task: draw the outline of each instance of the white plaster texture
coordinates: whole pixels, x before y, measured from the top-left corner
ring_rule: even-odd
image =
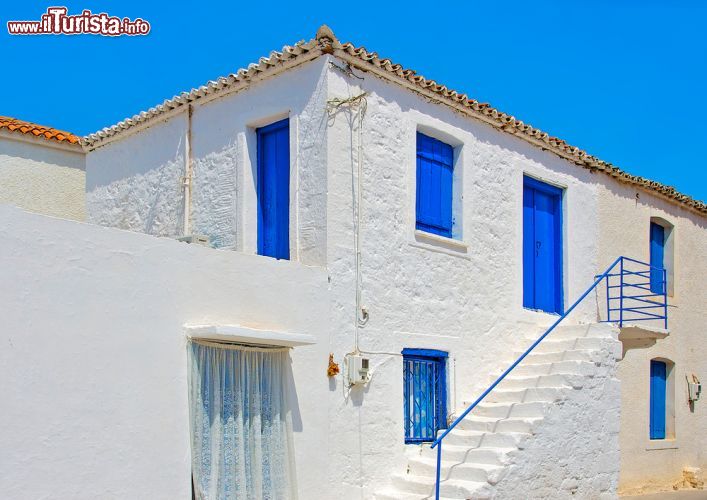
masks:
[[[317,344],[291,349],[290,405],[292,410],[300,498],[317,498],[321,487],[321,472],[327,468],[328,438],[321,430],[326,428],[328,411],[320,405],[329,390],[324,374],[327,360],[327,276],[322,269],[233,252],[221,252],[176,241],[31,214],[12,207],[0,207],[1,258],[4,281],[13,285],[0,288],[4,314],[0,343],[0,398],[3,402],[0,421],[0,486],[2,497],[15,500],[45,498],[74,500],[99,498],[164,500],[191,498],[186,338],[184,324],[239,324],[247,327],[313,335]]]
[[[581,387],[570,390],[565,398],[550,405],[543,419],[533,430],[533,434],[525,440],[521,450],[513,454],[505,475],[495,488],[494,499],[568,499],[572,498],[593,499],[605,499],[616,498],[618,485],[620,461],[619,444],[621,401],[621,389],[617,374],[621,350],[617,329],[597,325],[593,327],[593,338],[601,340],[600,348],[592,351],[590,358],[595,367],[580,379]]]
[[[85,220],[85,155],[79,146],[73,147],[55,144],[42,138],[28,138],[16,133],[0,133],[0,204],[11,204],[38,213],[75,220]]]
[[[290,118],[291,170],[291,246],[293,259],[312,264],[324,264],[326,229],[326,116],[324,112],[326,96],[325,61],[320,60],[288,72],[286,78],[269,79],[240,92],[194,107],[191,129],[193,168],[193,185],[191,210],[192,232],[209,236],[213,247],[239,250],[248,253],[256,253],[257,244],[256,153],[256,128],[286,117]],[[181,236],[184,210],[182,180],[185,173],[185,143],[188,120],[184,112],[90,152],[87,161],[87,195],[89,220],[98,224],[163,236]]]
[[[625,219],[611,215],[613,210],[628,211],[622,202],[607,201],[606,186],[614,182],[374,76],[358,71],[363,80],[345,75],[328,63],[342,63],[326,56],[234,94],[195,106],[192,121],[194,184],[192,211],[194,232],[209,235],[215,246],[251,254],[256,252],[256,190],[255,127],[290,116],[291,180],[291,258],[301,263],[325,267],[329,280],[327,323],[329,349],[339,363],[354,348],[355,322],[354,178],[359,144],[356,110],[344,106],[332,116],[327,115],[326,99],[354,97],[365,91],[367,108],[361,133],[362,174],[361,237],[362,302],[371,316],[359,333],[359,347],[372,358],[372,380],[364,387],[346,388],[341,376],[329,380],[326,393],[315,392],[322,380],[318,374],[304,385],[296,381],[301,400],[316,401],[321,417],[317,444],[304,440],[306,460],[321,458],[317,484],[304,481],[303,491],[317,494],[306,498],[368,498],[406,465],[406,447],[403,443],[403,399],[401,350],[405,347],[430,347],[449,351],[449,409],[452,414],[487,388],[488,374],[500,372],[511,352],[522,350],[557,317],[522,308],[522,175],[529,175],[564,188],[564,303],[569,306],[619,254],[642,256],[647,246],[647,228],[636,248],[628,241],[647,214]],[[87,155],[89,221],[159,235],[177,236],[181,232],[183,156],[186,118],[183,113],[104,145]],[[455,241],[428,237],[415,231],[415,136],[418,129],[455,145]],[[685,313],[692,325],[704,320],[704,289],[699,259],[693,259],[694,302],[686,303]],[[595,322],[601,307],[599,294],[591,294],[565,323]],[[704,219],[687,214],[695,228],[684,248],[703,252]],[[572,442],[567,427],[558,435],[572,446],[600,429],[594,425]],[[616,485],[607,466],[602,484]],[[571,405],[594,410],[584,398]],[[573,473],[579,461],[561,469]],[[314,464],[303,466],[307,474],[314,474]],[[600,377],[589,393],[601,390]],[[606,381],[606,395],[617,389]],[[549,460],[542,447],[537,452],[543,460]]]

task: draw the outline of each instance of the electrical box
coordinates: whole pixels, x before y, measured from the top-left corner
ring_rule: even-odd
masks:
[[[688,382],[688,397],[691,402],[697,401],[700,399],[701,389],[701,384],[698,382],[694,383],[692,382]]]
[[[368,382],[370,377],[369,368],[369,359],[359,355],[352,354],[347,356],[347,368],[349,385],[364,384]]]
[[[195,244],[203,246],[210,246],[210,236],[193,234],[192,235],[184,236],[176,239],[181,242],[185,242],[191,244]]]

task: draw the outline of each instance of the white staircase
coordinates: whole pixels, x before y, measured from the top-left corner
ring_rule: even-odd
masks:
[[[612,326],[603,324],[558,327],[517,366],[496,389],[447,435],[443,442],[440,493],[440,498],[457,499],[476,499],[497,498],[496,485],[505,479],[512,480],[508,475],[511,463],[518,463],[527,441],[541,428],[546,417],[551,409],[562,411],[562,402],[581,389],[602,367],[602,360],[609,358],[618,359],[620,348],[616,331]],[[393,475],[389,488],[375,494],[375,499],[419,499],[434,498],[437,450],[425,443],[409,459],[406,471]],[[493,382],[503,371],[490,376],[489,383]],[[522,352],[516,352],[513,359],[517,358]],[[462,410],[470,403],[464,402]]]

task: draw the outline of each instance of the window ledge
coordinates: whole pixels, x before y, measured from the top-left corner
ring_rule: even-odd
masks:
[[[416,229],[414,232],[414,238],[410,245],[416,247],[446,253],[450,255],[468,258],[469,245],[462,241]]]
[[[263,330],[235,325],[185,325],[188,338],[261,345],[291,347],[315,344],[316,340],[312,335],[291,333],[279,331],[275,331]]]
[[[646,445],[645,449],[649,451],[654,450],[677,449],[679,448],[677,440],[669,438],[668,439],[654,440],[649,440]]]

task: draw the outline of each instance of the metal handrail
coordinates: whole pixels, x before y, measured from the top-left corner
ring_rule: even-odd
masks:
[[[545,339],[603,280],[607,278],[608,287],[608,276],[621,276],[621,296],[616,298],[621,300],[620,308],[612,310],[620,310],[619,326],[623,326],[623,310],[631,311],[633,308],[624,308],[623,299],[633,299],[633,297],[624,295],[624,275],[636,274],[636,272],[626,270],[624,265],[626,261],[637,264],[649,266],[648,273],[652,269],[661,270],[663,274],[662,287],[662,294],[653,294],[663,296],[665,302],[655,305],[664,307],[664,315],[653,318],[630,319],[634,321],[644,319],[665,319],[665,326],[667,330],[667,286],[665,270],[631,258],[620,256],[600,275],[595,276],[595,281],[537,340],[506,369],[478,398],[465,409],[431,445],[432,450],[437,447],[435,498],[439,500],[442,447],[442,442],[447,435],[520,363],[530,354],[533,349]],[[620,272],[613,275],[609,274],[618,265],[620,265]],[[607,288],[607,305],[609,302],[609,292]],[[611,308],[606,313],[610,317]]]

